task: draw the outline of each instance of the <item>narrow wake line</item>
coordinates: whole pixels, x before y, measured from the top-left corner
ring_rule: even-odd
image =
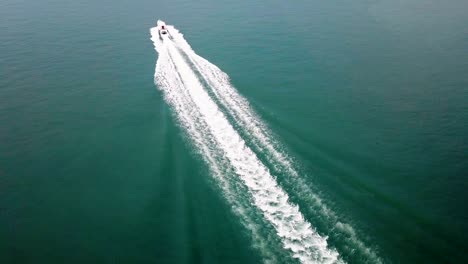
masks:
[[[317,234],[309,222],[307,222],[299,210],[298,206],[290,203],[287,195],[270,174],[268,168],[263,165],[251,149],[247,147],[244,141],[234,129],[205,90],[195,74],[179,52],[167,38],[162,43],[158,42],[159,37],[156,29],[152,29],[153,40],[157,51],[161,54],[166,49],[171,58],[180,79],[176,84],[185,86],[185,91],[189,94],[195,108],[190,111],[198,111],[202,120],[206,124],[218,147],[222,150],[224,155],[232,168],[247,188],[253,199],[253,204],[262,212],[264,217],[275,229],[277,234],[281,239],[285,249],[289,249],[294,257],[305,263],[330,263],[339,262],[338,253],[334,250],[328,249],[326,239]],[[184,105],[179,103],[175,110],[181,119],[180,115],[185,115],[189,110],[184,109]],[[158,80],[158,84],[165,88],[174,86],[174,82],[169,84]],[[159,59],[156,71],[156,78],[162,78],[158,72],[162,67]],[[184,122],[193,123],[185,118]],[[203,154],[207,156],[207,152],[202,150]],[[168,101],[173,106],[175,102]],[[165,70],[165,74],[171,73]],[[173,30],[170,34],[175,35]]]

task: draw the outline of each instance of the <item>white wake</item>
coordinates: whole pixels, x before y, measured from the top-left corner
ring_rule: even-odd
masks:
[[[337,251],[328,247],[326,238],[319,235],[299,210],[298,206],[289,201],[288,195],[277,183],[268,168],[246,144],[244,140],[229,122],[226,116],[205,89],[197,74],[201,75],[205,82],[212,87],[212,91],[219,102],[238,125],[243,126],[254,140],[255,147],[269,154],[268,159],[294,177],[298,176],[292,165],[292,161],[281,151],[279,146],[272,138],[263,124],[250,108],[247,101],[230,85],[228,76],[211,63],[196,54],[178,31],[173,26],[167,26],[172,37],[159,35],[156,27],[151,29],[153,43],[159,54],[156,68],[155,79],[158,86],[164,93],[165,99],[172,107],[179,122],[209,166],[225,195],[244,224],[251,231],[255,246],[262,249],[270,261],[275,261],[275,252],[270,252],[268,247],[275,239],[268,236],[266,241],[258,241],[265,237],[255,218],[256,210],[273,227],[276,236],[280,238],[283,248],[290,251],[292,256],[304,263],[331,263],[342,262]],[[238,178],[243,186],[234,186],[236,182],[232,175]]]
[[[348,224],[341,222],[336,214],[325,205],[319,196],[314,193],[309,185],[305,183],[303,179],[299,177],[298,173],[294,168],[294,162],[285,152],[280,144],[276,141],[267,127],[263,122],[255,113],[245,98],[240,95],[230,82],[228,75],[204,58],[195,53],[183,36],[173,27],[174,34],[172,40],[176,45],[184,54],[197,71],[208,84],[211,91],[230,117],[233,118],[235,123],[241,127],[243,131],[247,133],[251,142],[258,152],[263,154],[272,169],[277,173],[288,175],[284,180],[284,185],[296,191],[308,205],[305,209],[311,214],[325,218],[326,224],[329,232],[338,232],[344,249],[348,255],[354,255],[361,259],[365,259],[370,263],[381,263],[380,258],[361,241],[352,227]]]

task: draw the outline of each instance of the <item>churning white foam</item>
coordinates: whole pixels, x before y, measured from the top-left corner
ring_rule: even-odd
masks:
[[[245,98],[240,95],[230,82],[229,76],[216,66],[204,58],[196,54],[180,32],[172,27],[172,31],[174,32],[172,41],[175,43],[178,49],[182,50],[196,70],[208,84],[211,91],[230,117],[248,134],[251,143],[256,149],[264,155],[271,167],[283,174],[287,175],[284,181],[284,185],[294,189],[301,198],[308,205],[302,209],[309,213],[324,218],[329,233],[338,232],[344,249],[351,255],[359,255],[366,259],[372,263],[380,263],[382,262],[376,254],[362,242],[354,230],[350,225],[339,220],[338,216],[323,203],[321,199],[311,188],[298,174],[295,168],[293,160],[286,154],[281,145],[276,141],[267,127],[263,122],[255,113]]]
[[[258,158],[241,137],[206,91],[186,60],[185,61],[179,49],[184,47],[164,36],[162,41],[155,27],[151,30],[152,39],[159,54],[155,76],[157,83],[164,92],[166,100],[174,109],[179,122],[187,131],[192,140],[214,171],[221,176],[223,172],[219,171],[221,166],[216,165],[219,159],[216,155],[224,155],[228,164],[242,181],[252,198],[253,205],[261,212],[263,216],[274,228],[278,237],[280,237],[284,248],[292,251],[292,256],[304,263],[329,263],[340,262],[339,255],[335,250],[328,248],[326,238],[319,235],[301,213],[298,206],[289,202],[287,194],[276,182],[265,165]],[[169,33],[175,38],[183,38],[174,28],[168,25]],[[221,153],[208,148],[212,142]]]

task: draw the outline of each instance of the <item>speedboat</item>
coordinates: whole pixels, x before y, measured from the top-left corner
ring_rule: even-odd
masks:
[[[166,25],[163,21],[159,20],[158,19],[157,26],[159,37],[162,41],[164,36],[169,36],[167,37],[171,38],[171,36],[168,30]]]

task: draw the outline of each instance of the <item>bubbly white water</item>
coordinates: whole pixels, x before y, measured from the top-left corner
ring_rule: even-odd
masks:
[[[299,176],[295,168],[293,160],[286,154],[281,145],[276,141],[267,127],[250,106],[247,100],[240,95],[230,82],[229,76],[216,66],[194,52],[194,51],[182,35],[176,29],[172,27],[173,35],[172,41],[182,50],[196,70],[208,84],[215,97],[233,119],[248,135],[251,142],[258,151],[265,155],[268,162],[276,171],[288,176],[285,180],[285,184],[294,189],[302,198],[309,205],[307,209],[309,213],[325,218],[328,226],[329,232],[336,232],[340,233],[341,241],[347,246],[349,255],[361,255],[367,261],[371,263],[381,263],[380,258],[369,248],[359,238],[352,226],[339,220],[338,216],[323,203],[321,199]]]
[[[151,29],[152,39],[159,54],[155,76],[158,86],[164,91],[166,100],[174,109],[180,125],[186,129],[193,142],[222,183],[228,182],[222,179],[225,166],[230,167],[243,183],[251,198],[252,204],[273,227],[277,236],[282,240],[283,248],[290,251],[293,257],[304,263],[331,263],[340,262],[338,251],[328,248],[326,238],[319,235],[301,213],[298,206],[290,202],[288,195],[277,183],[267,167],[260,161],[256,155],[246,144],[244,140],[233,127],[215,102],[205,90],[202,84],[189,64],[182,55],[182,51],[190,47],[183,41],[179,41],[184,38],[173,26],[167,26],[173,39],[166,36],[161,40],[156,28]],[[230,106],[239,110],[246,106],[244,101]],[[235,193],[227,193],[228,201],[236,200]],[[286,158],[278,156],[278,160],[287,162]],[[256,227],[250,227],[253,233]],[[199,73],[204,71],[198,68]],[[244,111],[250,111],[247,107]]]
[[[228,169],[229,167],[219,151],[214,146],[215,144],[210,132],[205,128],[207,127],[200,114],[196,109],[180,77],[168,51],[161,47],[162,51],[159,55],[158,61],[156,67],[155,79],[157,80],[159,87],[163,87],[165,98],[170,105],[175,109],[176,115],[180,125],[185,129],[192,142],[208,164],[211,172],[220,186],[225,197],[232,206],[234,213],[240,216],[243,223],[250,231],[253,238],[253,246],[261,251],[264,258],[265,262],[278,263],[277,255],[272,250],[272,244],[273,240],[269,234],[262,234],[261,225],[258,220],[260,217],[247,206],[243,203],[249,202],[249,197],[245,197],[246,192],[237,186],[236,182],[229,178],[230,173]]]

